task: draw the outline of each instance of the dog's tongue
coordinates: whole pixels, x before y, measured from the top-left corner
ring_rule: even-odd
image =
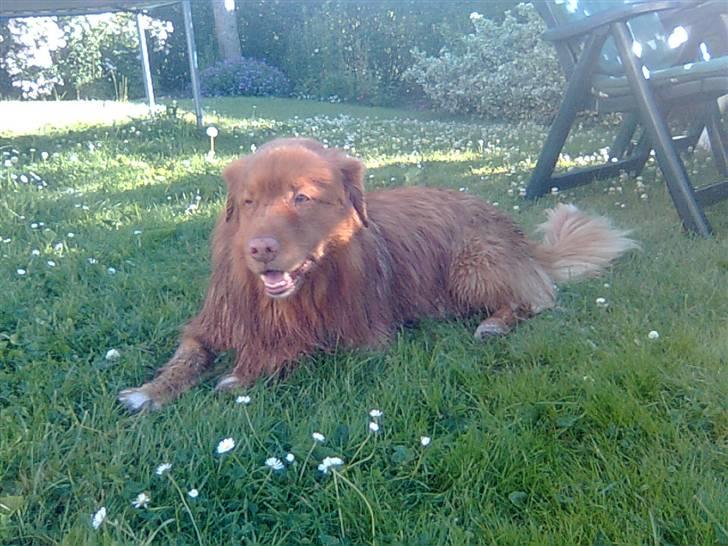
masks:
[[[292,280],[289,274],[284,272],[278,271],[268,271],[262,274],[261,273],[261,278],[265,284],[266,288],[275,290],[289,285]]]

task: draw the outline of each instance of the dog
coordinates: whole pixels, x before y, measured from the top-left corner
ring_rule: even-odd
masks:
[[[213,272],[201,312],[186,325],[177,351],[151,382],[120,392],[119,401],[131,411],[161,407],[197,383],[202,373],[210,368],[218,351],[236,350],[234,369],[218,381],[217,389],[223,391],[249,385],[262,375],[278,375],[292,368],[303,354],[340,347],[384,347],[400,325],[426,317],[463,317],[479,313],[484,317],[474,334],[480,340],[505,334],[518,323],[555,305],[555,283],[595,276],[635,243],[603,218],[587,216],[572,205],[561,205],[548,212],[548,219],[540,228],[544,239],[538,243],[528,239],[507,214],[475,196],[444,189],[407,187],[364,193],[365,166],[361,161],[311,139],[283,138],[268,143],[250,155],[234,161],[221,173],[228,187],[228,199],[215,228],[212,245]]]

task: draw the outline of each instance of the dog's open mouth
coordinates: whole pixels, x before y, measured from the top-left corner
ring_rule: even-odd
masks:
[[[306,259],[302,264],[289,272],[274,270],[268,270],[261,274],[260,277],[264,284],[266,294],[271,297],[278,298],[284,298],[293,294],[299,285],[303,275],[314,263],[309,259]]]

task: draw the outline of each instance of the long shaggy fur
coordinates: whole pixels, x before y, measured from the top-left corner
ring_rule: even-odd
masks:
[[[543,242],[530,241],[505,213],[476,197],[443,189],[401,188],[365,194],[363,188],[364,166],[360,161],[308,139],[279,139],[229,166],[223,173],[230,194],[216,227],[212,247],[213,273],[202,310],[185,328],[180,347],[156,378],[137,389],[122,391],[119,399],[132,410],[161,406],[194,384],[220,351],[234,349],[237,355],[234,369],[217,386],[223,390],[251,383],[261,375],[278,374],[294,365],[301,355],[337,347],[383,347],[399,325],[425,317],[465,316],[477,313],[485,317],[474,334],[480,339],[506,333],[518,322],[554,305],[554,283],[594,275],[635,244],[603,218],[587,216],[571,205],[562,205],[548,212],[549,218],[541,227]],[[287,292],[281,297],[281,282]]]

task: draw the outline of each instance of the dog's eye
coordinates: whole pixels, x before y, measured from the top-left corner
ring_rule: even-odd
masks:
[[[302,193],[301,193],[296,194],[294,198],[294,202],[297,206],[298,205],[302,204],[311,200],[312,199],[308,196]]]

